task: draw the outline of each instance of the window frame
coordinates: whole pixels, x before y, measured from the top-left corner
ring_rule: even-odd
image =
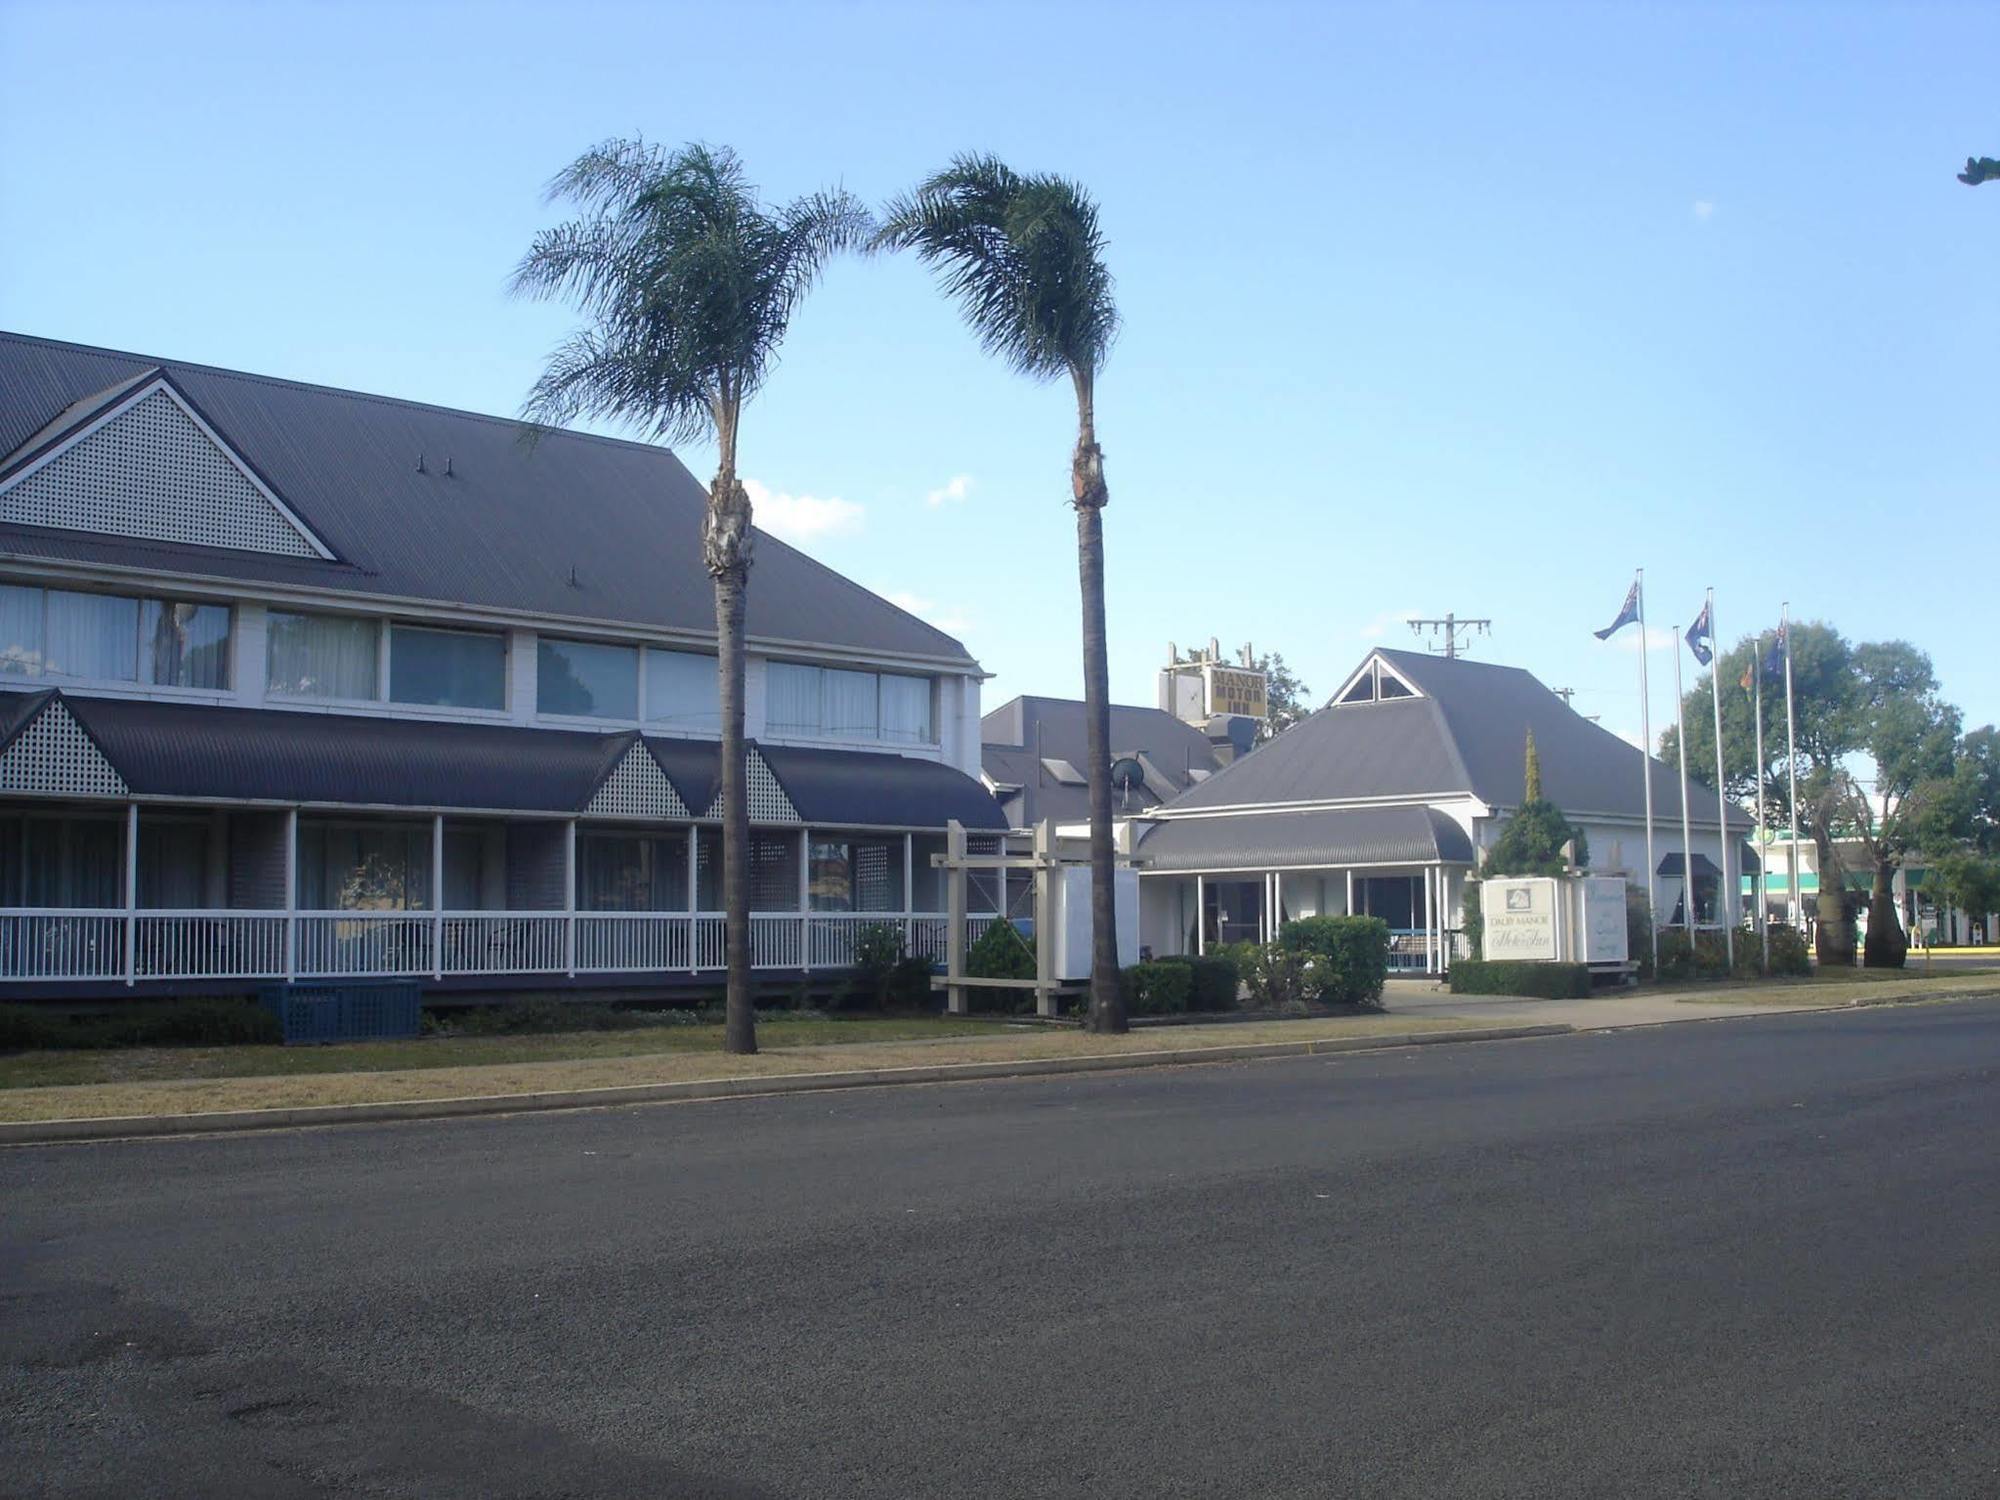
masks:
[[[33,671],[13,671],[0,666],[0,684],[12,679],[26,682],[70,685],[126,693],[181,695],[218,700],[234,695],[237,680],[239,611],[236,603],[156,590],[133,593],[114,589],[72,588],[9,577],[0,579],[0,586],[35,595],[36,637]],[[132,675],[109,677],[52,669],[48,665],[50,604],[56,595],[130,603],[132,607]],[[152,674],[152,659],[146,643],[147,606],[171,607],[179,605],[222,610],[225,621],[222,658],[222,682],[218,687],[157,681]]]

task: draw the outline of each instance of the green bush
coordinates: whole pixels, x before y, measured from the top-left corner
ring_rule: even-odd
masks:
[[[1240,973],[1236,959],[1224,954],[1213,954],[1185,960],[1191,968],[1192,988],[1189,1001],[1190,1010],[1206,1012],[1231,1010],[1237,1008]]]
[[[1812,972],[1811,956],[1804,938],[1797,928],[1787,925],[1772,923],[1768,929],[1771,975],[1806,976]]]
[[[1591,990],[1591,973],[1585,964],[1512,961],[1458,960],[1449,971],[1450,988],[1452,993],[1502,995],[1551,999],[1588,997]]]
[[[1304,953],[1272,944],[1234,944],[1234,954],[1251,1006],[1256,1009],[1277,1010],[1301,1009],[1315,990],[1310,980],[1310,957]]]
[[[1037,964],[1034,944],[1006,920],[994,920],[966,952],[966,975],[976,978],[1035,979]],[[971,1009],[1023,1014],[1034,1008],[1034,990],[1024,989],[968,986],[968,1005]]]
[[[1697,930],[1691,939],[1685,928],[1669,928],[1660,931],[1658,977],[1663,982],[1722,979],[1729,976],[1731,968],[1724,940],[1719,932]],[[1750,970],[1756,972],[1754,958]]]
[[[1467,878],[1463,885],[1461,930],[1466,944],[1466,951],[1476,958],[1482,956],[1483,932],[1482,890],[1480,880],[1476,876]]]
[[[885,992],[888,1002],[897,1008],[916,1009],[936,1009],[941,1007],[943,1000],[942,992],[934,990],[930,981],[939,968],[930,959],[912,954],[899,960],[887,977]]]
[[[0,1050],[59,1049],[103,1049],[144,1046],[269,1044],[281,1041],[279,1022],[264,1006],[250,999],[199,998],[184,1000],[134,1002],[109,1011],[74,1013],[24,1005],[0,1005]]]
[[[1365,916],[1307,917],[1282,924],[1276,947],[1303,957],[1308,965],[1305,975],[1306,996],[1331,1005],[1343,1004],[1379,1008],[1387,975],[1391,937],[1387,923],[1378,918]]]
[[[1628,957],[1641,979],[1653,978],[1652,934],[1653,924],[1651,905],[1645,890],[1628,882],[1626,889],[1626,917]]]
[[[1138,1016],[1179,1014],[1187,1012],[1193,987],[1193,968],[1185,960],[1169,959],[1139,963],[1121,970],[1121,987],[1128,1014]]]

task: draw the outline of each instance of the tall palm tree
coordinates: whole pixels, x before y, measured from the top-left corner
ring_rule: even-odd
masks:
[[[1078,184],[1054,175],[1019,175],[991,155],[965,155],[889,205],[874,242],[881,247],[911,250],[937,273],[942,290],[957,303],[982,347],[1035,381],[1069,377],[1077,403],[1078,435],[1071,461],[1072,497],[1077,522],[1087,731],[1093,938],[1090,1025],[1095,1032],[1126,1030],[1117,966],[1111,815],[1108,673],[1105,621],[1102,512],[1109,496],[1094,421],[1094,386],[1117,332],[1118,320],[1095,203]]]
[[[732,151],[695,144],[670,151],[638,139],[612,139],[587,151],[551,179],[546,199],[574,204],[580,216],[536,235],[512,279],[516,295],[572,302],[586,321],[556,349],[525,403],[524,415],[540,424],[561,425],[585,416],[612,420],[669,444],[713,437],[719,453],[703,528],[703,557],[714,586],[720,687],[724,905],[726,916],[726,1050],[755,1052],[749,937],[749,836],[744,709],[745,606],[753,543],[751,503],[737,472],[742,406],[762,386],[797,306],[834,254],[863,246],[873,225],[864,206],[845,192],[818,193],[775,208],[762,205]]]

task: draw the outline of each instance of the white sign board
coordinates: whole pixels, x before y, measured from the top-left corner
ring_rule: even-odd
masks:
[[[1590,964],[1623,964],[1629,959],[1626,907],[1626,883],[1623,877],[1585,877],[1580,881],[1584,940],[1583,961]]]
[[[1559,956],[1559,881],[1548,877],[1512,877],[1487,879],[1481,886],[1482,945],[1485,958],[1493,960],[1555,961]]]

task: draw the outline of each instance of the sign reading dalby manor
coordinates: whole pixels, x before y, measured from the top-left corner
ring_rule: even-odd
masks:
[[[1491,960],[1555,960],[1558,956],[1558,881],[1551,877],[1497,878],[1484,881],[1481,903],[1484,954]]]

